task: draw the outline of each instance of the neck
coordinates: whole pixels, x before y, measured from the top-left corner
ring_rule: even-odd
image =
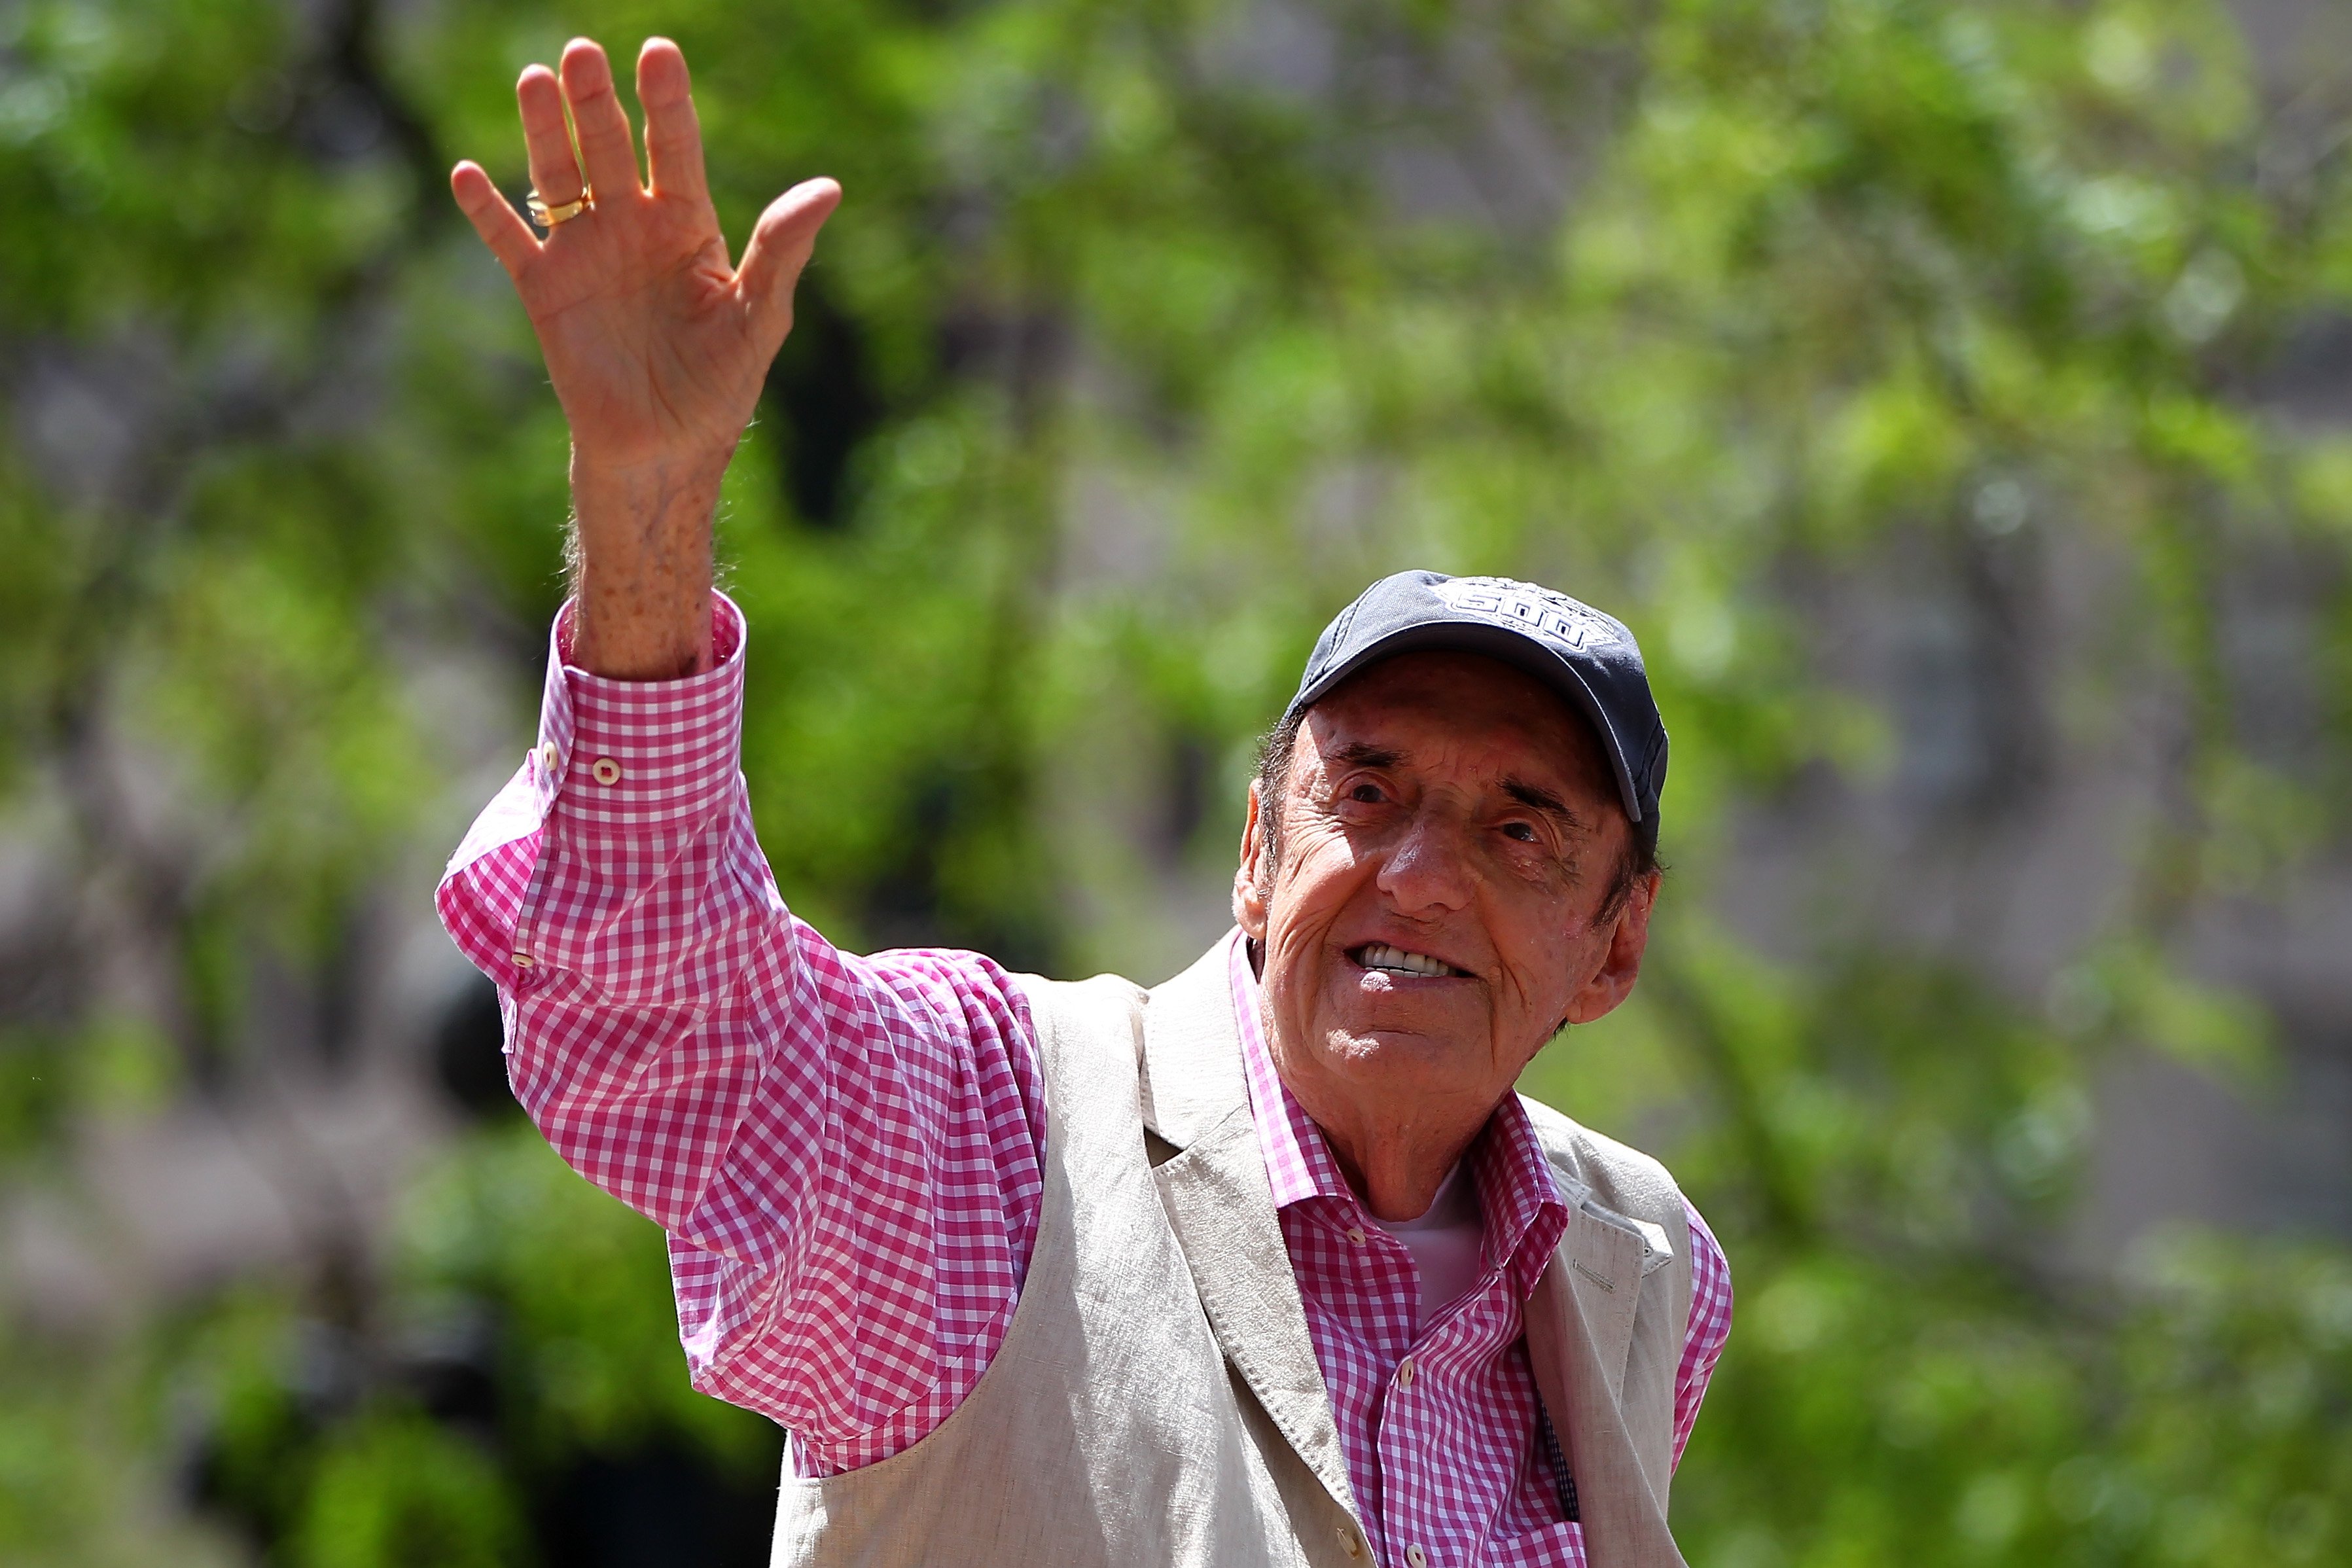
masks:
[[[1419,1218],[1430,1209],[1438,1191],[1491,1114],[1490,1107],[1472,1120],[1459,1116],[1428,1123],[1406,1119],[1363,1119],[1348,1113],[1355,1108],[1321,1108],[1292,1085],[1292,1090],[1323,1132],[1345,1179],[1366,1209],[1377,1218],[1396,1223]]]

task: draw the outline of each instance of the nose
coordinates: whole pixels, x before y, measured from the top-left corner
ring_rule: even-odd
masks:
[[[1423,915],[1457,911],[1468,906],[1472,899],[1472,879],[1467,848],[1461,827],[1438,812],[1425,811],[1417,814],[1391,844],[1377,878],[1377,884],[1402,915]]]

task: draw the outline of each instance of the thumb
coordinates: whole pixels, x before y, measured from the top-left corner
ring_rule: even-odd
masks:
[[[757,332],[780,343],[793,322],[792,296],[799,276],[813,253],[816,234],[842,199],[840,186],[828,177],[802,182],[768,205],[755,226],[736,280],[740,296]]]

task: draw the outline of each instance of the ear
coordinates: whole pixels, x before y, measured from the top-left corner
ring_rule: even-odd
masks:
[[[1259,784],[1254,779],[1249,785],[1245,820],[1240,845],[1238,864],[1234,884],[1233,903],[1234,921],[1245,936],[1256,942],[1265,940],[1267,919],[1265,888],[1267,868]]]
[[[1636,981],[1646,945],[1650,917],[1660,883],[1659,874],[1654,871],[1634,882],[1615,917],[1601,966],[1572,996],[1563,1023],[1573,1025],[1591,1023],[1614,1010],[1629,994]]]

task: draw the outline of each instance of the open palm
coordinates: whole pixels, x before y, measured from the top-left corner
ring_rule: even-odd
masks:
[[[451,179],[457,203],[510,276],[535,329],[580,459],[610,469],[731,451],[752,415],[764,375],[792,323],[792,289],[841,193],[831,180],[804,181],[770,205],[756,226],[739,268],[732,265],[709,198],[686,62],[675,43],[657,38],[647,41],[637,61],[638,97],[645,112],[648,183],[640,183],[635,142],[603,48],[586,38],[567,45],[559,74],[536,64],[522,74],[517,91],[534,188],[553,209],[593,191],[593,205],[538,237],[474,162],[459,163]]]

